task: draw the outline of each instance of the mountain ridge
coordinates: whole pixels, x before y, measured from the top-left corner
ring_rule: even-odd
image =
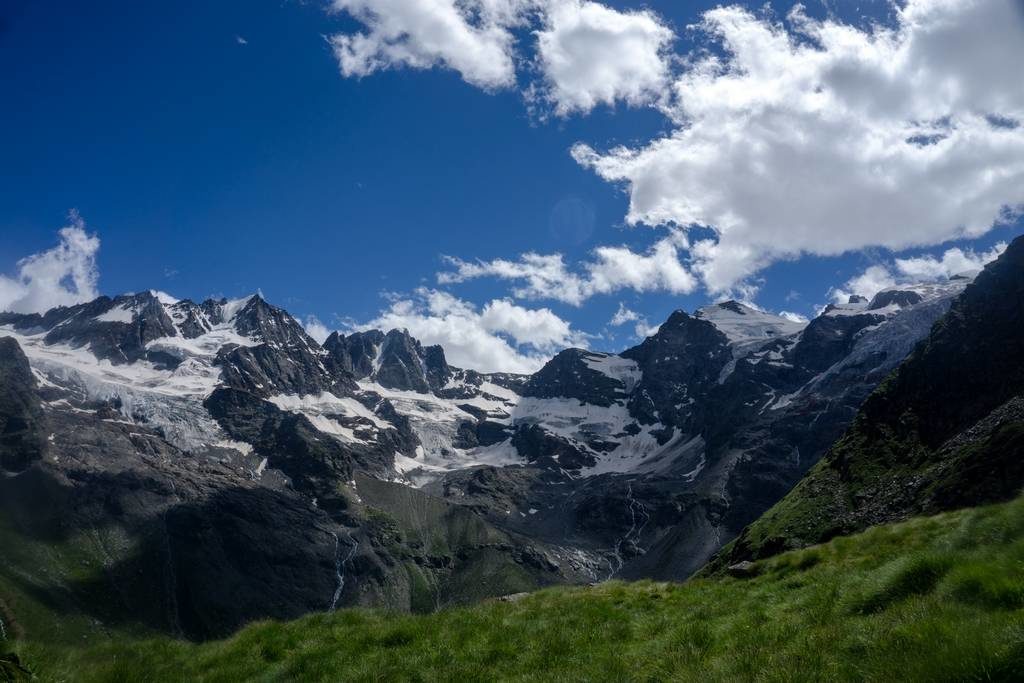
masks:
[[[715,567],[767,556],[783,550],[820,542],[877,524],[898,521],[915,514],[931,514],[959,507],[1007,500],[1018,494],[1024,482],[1024,461],[1018,456],[1024,448],[1024,372],[1019,360],[1024,352],[1024,242],[1019,238],[979,274],[900,366],[866,399],[850,428],[790,494],[749,527],[716,560]]]
[[[37,315],[0,314],[6,361],[38,385],[40,420],[26,420],[28,443],[43,444],[21,471],[6,468],[0,487],[51,491],[45,510],[35,496],[9,496],[0,518],[28,549],[18,562],[35,562],[50,542],[68,546],[85,559],[87,580],[72,580],[70,564],[54,569],[76,600],[58,600],[63,609],[92,613],[102,620],[127,618],[115,605],[158,594],[158,607],[135,616],[146,628],[204,638],[222,634],[255,617],[287,618],[336,606],[381,605],[400,610],[426,610],[559,583],[589,583],[615,577],[685,578],[749,521],[783,495],[845,427],[861,400],[941,314],[964,285],[955,281],[926,295],[896,297],[876,311],[863,301],[832,308],[805,326],[731,301],[671,315],[649,339],[619,355],[569,348],[530,377],[450,367],[441,348],[423,345],[403,330],[334,333],[320,346],[290,314],[256,295],[236,300],[178,301],[149,292],[98,300]],[[29,582],[9,579],[7,590],[24,596],[55,591],[44,576]],[[259,586],[280,596],[261,602]],[[247,539],[243,552],[232,537]]]

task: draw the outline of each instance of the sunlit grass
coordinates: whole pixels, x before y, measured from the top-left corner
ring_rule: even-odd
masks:
[[[290,623],[255,623],[229,639],[197,645],[169,639],[134,640],[125,636],[88,649],[26,642],[17,646],[22,658],[42,680],[127,681],[347,680],[358,681],[510,680],[571,681],[749,680],[768,681],[873,680],[967,681],[1020,680],[1024,670],[1024,500],[1007,504],[918,519],[760,561],[755,578],[707,578],[681,584],[613,582],[590,588],[544,590],[514,603],[494,602],[415,617],[360,609],[313,615]]]

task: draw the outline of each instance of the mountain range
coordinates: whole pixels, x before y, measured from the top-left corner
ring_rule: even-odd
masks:
[[[708,563],[719,570],[914,514],[1011,497],[1020,489],[1021,313],[1024,309],[1024,241],[1019,239],[980,274],[964,274],[939,283],[900,287],[827,307],[809,323],[798,323],[732,300],[672,315],[641,344],[617,354],[565,349],[533,375],[489,374],[450,366],[440,346],[425,346],[402,330],[335,333],[319,345],[290,314],[258,297],[196,303],[146,291],[33,314],[0,314],[0,543],[0,619],[12,633],[57,628],[45,615],[56,613],[94,623],[96,632],[123,626],[195,639],[224,636],[256,618],[287,618],[354,605],[422,612],[558,584],[593,584],[613,578],[683,580]]]

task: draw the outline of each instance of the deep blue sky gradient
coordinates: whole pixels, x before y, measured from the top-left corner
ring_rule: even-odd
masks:
[[[180,297],[235,296],[258,290],[298,315],[314,314],[330,324],[335,318],[371,319],[385,304],[380,292],[406,292],[433,281],[444,253],[467,259],[513,257],[524,251],[562,252],[572,264],[601,244],[629,244],[640,251],[664,233],[622,225],[628,202],[624,192],[576,165],[567,152],[574,142],[586,141],[599,148],[648,140],[669,124],[655,111],[600,108],[590,116],[544,122],[532,121],[518,92],[484,93],[447,71],[390,71],[359,80],[342,78],[322,36],[353,25],[346,18],[329,16],[320,4],[268,0],[156,3],[116,0],[64,3],[6,0],[0,8],[0,272],[12,273],[18,258],[53,246],[67,210],[75,207],[101,239],[101,289],[111,294],[157,287]],[[826,291],[887,254],[879,252],[778,264],[764,271],[760,305],[811,314],[812,306],[826,301]],[[624,293],[596,297],[579,309],[549,301],[523,304],[550,307],[585,332],[600,334],[621,300],[658,323],[674,308],[692,309],[708,301],[703,291],[684,297]],[[715,2],[652,2],[647,5],[669,20],[682,38],[677,50],[686,52],[687,26]],[[479,303],[508,293],[508,283],[478,281],[451,287],[454,294]],[[883,18],[887,4],[874,0],[857,9],[847,2],[848,20]],[[1021,232],[1021,225],[995,231],[970,245],[980,249]],[[630,343],[630,327],[594,343],[615,350]]]

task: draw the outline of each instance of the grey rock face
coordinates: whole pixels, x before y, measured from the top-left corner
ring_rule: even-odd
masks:
[[[623,383],[590,367],[587,362],[587,358],[597,358],[599,355],[580,349],[566,349],[555,356],[527,381],[521,392],[523,396],[543,398],[573,398],[585,403],[602,406],[610,406],[617,400],[626,397],[626,388]]]
[[[370,377],[374,371],[374,363],[384,339],[384,334],[378,330],[374,330],[366,332],[356,332],[346,336],[334,331],[324,343],[324,347],[342,368],[353,375],[357,379],[364,379]]]
[[[392,330],[386,334],[376,330],[365,332],[358,332],[345,336],[335,332],[325,343],[325,347],[337,364],[351,373],[357,379],[377,382],[385,388],[422,393],[440,392],[453,374],[453,369],[448,366],[441,346],[424,347],[405,330]]]
[[[177,331],[158,299],[151,292],[119,296],[113,299],[103,296],[89,303],[54,309],[42,316],[36,314],[24,315],[3,314],[0,324],[10,324],[20,330],[42,329],[47,331],[45,339],[47,344],[67,344],[75,348],[86,347],[99,359],[108,360],[114,365],[129,364],[147,357],[146,343],[159,338],[177,336]]]
[[[36,383],[27,359],[15,340],[8,337],[0,337],[0,470],[12,473],[20,472],[42,457],[46,442],[42,432],[44,418]]]
[[[239,312],[235,320],[235,329],[239,334],[261,342],[254,346],[224,347],[218,355],[217,362],[223,369],[224,384],[264,397],[281,394],[318,395],[328,391],[339,396],[350,395],[357,388],[350,374],[313,340],[293,318],[281,309],[270,305],[258,296],[253,296]]]
[[[682,311],[675,311],[653,336],[649,337],[640,345],[621,353],[622,357],[637,361],[643,377],[629,401],[630,412],[643,424],[662,423],[688,433],[698,433],[706,408],[698,399],[705,395],[717,382],[719,376],[732,357],[727,338],[712,323],[694,318]]]
[[[205,403],[208,410],[232,438],[253,445],[256,455],[267,458],[267,466],[283,472],[298,490],[318,499],[323,509],[345,509],[345,497],[338,496],[336,483],[350,481],[357,470],[383,477],[388,473],[392,453],[386,449],[394,443],[387,441],[377,447],[346,445],[334,439],[325,439],[304,415],[287,412],[251,393],[234,388],[221,387],[215,390]]]
[[[923,298],[919,293],[913,291],[887,290],[879,293],[873,298],[868,307],[869,310],[876,310],[884,308],[891,305],[896,305],[902,308],[922,302]]]
[[[427,379],[422,347],[406,331],[393,330],[387,333],[380,351],[378,368],[376,372],[376,381],[386,388],[415,391],[421,393],[429,393],[430,385]]]
[[[593,456],[566,439],[546,432],[541,426],[534,424],[523,426],[517,429],[512,439],[512,443],[528,462],[547,467],[575,470],[595,465],[595,460]]]

